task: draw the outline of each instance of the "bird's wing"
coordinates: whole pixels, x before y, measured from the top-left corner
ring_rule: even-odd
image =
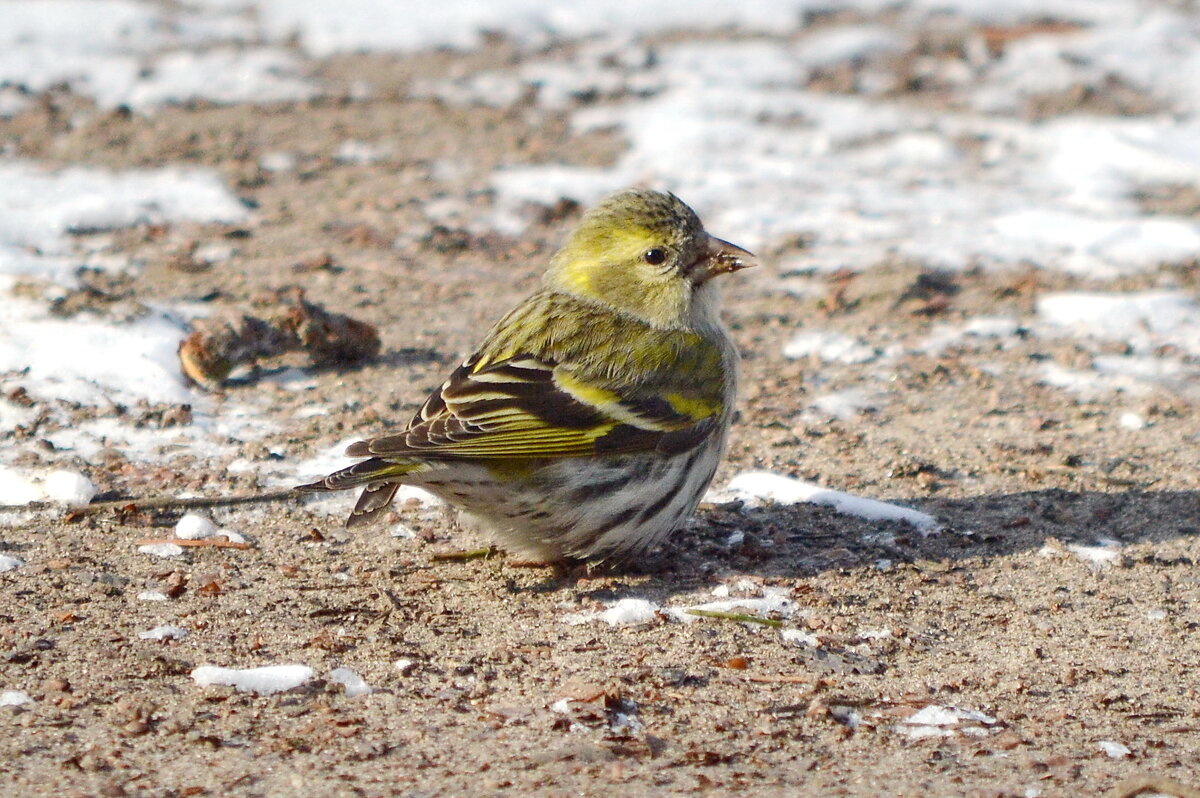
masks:
[[[429,459],[515,459],[643,452],[676,453],[691,449],[713,432],[724,409],[724,393],[720,380],[698,380],[690,373],[663,370],[633,387],[618,387],[611,379],[557,362],[544,353],[538,355],[518,354],[495,361],[476,356],[464,362],[428,400],[403,432],[353,444],[346,452],[351,456],[377,456],[387,459],[413,456]],[[719,350],[713,347],[719,364]]]

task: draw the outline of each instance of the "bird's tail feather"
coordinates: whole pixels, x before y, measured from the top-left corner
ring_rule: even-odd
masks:
[[[383,480],[396,480],[421,468],[419,463],[398,463],[377,458],[371,458],[347,467],[314,482],[297,486],[296,490],[304,492],[320,492],[344,490]]]
[[[364,526],[374,522],[388,509],[395,494],[402,483],[404,476],[422,468],[420,463],[398,463],[376,458],[371,458],[338,471],[315,482],[297,486],[296,490],[304,492],[318,492],[335,491],[365,486],[346,524],[348,528]]]
[[[393,498],[401,483],[394,481],[368,483],[364,488],[351,514],[346,522],[346,527],[351,528],[373,524],[390,506]]]

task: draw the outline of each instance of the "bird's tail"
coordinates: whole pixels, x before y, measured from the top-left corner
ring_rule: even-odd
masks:
[[[405,475],[422,468],[420,464],[414,463],[409,464],[392,462],[377,458],[371,458],[338,471],[312,483],[296,486],[295,490],[303,492],[320,492],[335,491],[365,486],[346,524],[348,528],[367,525],[375,521],[389,506]]]

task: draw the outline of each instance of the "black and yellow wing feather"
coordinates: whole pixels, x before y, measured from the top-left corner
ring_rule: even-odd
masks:
[[[405,476],[427,470],[433,463],[463,461],[522,465],[532,460],[637,453],[677,454],[694,448],[716,431],[726,410],[727,379],[725,354],[717,343],[691,331],[657,329],[565,295],[545,292],[529,299],[496,325],[479,351],[467,360],[428,398],[403,431],[352,444],[346,451],[347,456],[368,458],[297,490],[324,491],[366,486],[347,524],[351,527],[369,523],[385,510]]]
[[[676,453],[695,447],[713,431],[724,409],[723,361],[719,346],[692,332],[658,330],[609,312],[601,313],[574,298],[542,293],[518,308],[496,327],[496,331],[524,331],[520,334],[494,332],[480,351],[464,362],[426,402],[402,432],[354,444],[346,451],[349,456],[404,460],[520,459],[642,452]],[[593,354],[599,351],[617,352],[622,362],[614,369],[611,359],[596,359]],[[578,320],[574,334],[563,335],[564,317]],[[524,312],[528,318],[511,318]]]

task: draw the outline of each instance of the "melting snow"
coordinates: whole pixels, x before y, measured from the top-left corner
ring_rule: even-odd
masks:
[[[290,690],[303,684],[313,677],[314,672],[310,667],[292,664],[243,669],[235,669],[206,665],[198,667],[192,671],[191,676],[199,686],[223,685],[235,687],[239,692],[251,692],[261,695],[267,695]]]
[[[817,636],[799,629],[785,629],[781,631],[781,637],[784,641],[812,647],[820,647],[820,638]]]
[[[211,537],[217,534],[218,528],[211,520],[197,513],[189,512],[179,519],[175,528],[175,537],[182,539],[203,539]]]
[[[139,223],[203,222],[240,223],[249,220],[246,208],[212,172],[181,168],[116,172],[80,167],[51,171],[26,162],[0,162],[0,322],[0,390],[7,392],[19,387],[35,398],[100,407],[133,406],[140,402],[192,405],[193,424],[165,430],[137,427],[107,411],[99,417],[78,422],[55,403],[49,406],[50,420],[62,422],[63,428],[43,434],[57,450],[89,460],[105,447],[119,447],[127,457],[150,461],[168,459],[178,452],[203,448],[204,455],[216,457],[231,448],[230,440],[247,440],[267,434],[273,426],[248,409],[226,404],[217,416],[213,399],[193,391],[180,376],[176,351],[186,327],[177,315],[157,308],[132,321],[120,322],[85,313],[68,319],[52,315],[44,302],[14,296],[16,281],[30,278],[64,286],[72,284],[77,267],[91,263],[110,268],[136,268],[136,264],[97,259],[87,248],[95,233]],[[76,478],[73,485],[61,480],[44,483],[52,497],[83,503],[89,486]],[[0,408],[2,427],[29,422],[32,417],[6,402]],[[35,474],[22,474],[31,501],[40,498]],[[16,455],[22,445],[5,448],[3,460]],[[51,287],[47,295],[63,290]]]
[[[937,519],[927,514],[897,505],[856,496],[769,472],[745,472],[734,477],[724,490],[710,493],[705,499],[710,502],[742,501],[748,506],[758,506],[768,501],[786,504],[805,502],[831,506],[839,513],[854,515],[870,520],[892,520],[905,522],[923,532],[933,532],[939,525]]]
[[[198,99],[222,102],[301,100],[313,96],[318,89],[303,77],[298,58],[284,50],[270,47],[244,48],[244,43],[258,37],[251,22],[231,14],[215,16],[128,0],[43,0],[34,4],[23,0],[0,0],[0,83],[19,86],[30,92],[42,92],[61,82],[105,107],[123,105],[143,111],[162,104]]]
[[[188,630],[178,626],[168,624],[155,627],[147,631],[139,632],[137,636],[141,639],[154,640],[162,640],[181,639],[188,635]]]
[[[67,505],[81,505],[89,503],[96,493],[96,487],[84,476],[74,471],[62,470],[51,471],[42,475],[25,475],[17,470],[0,466],[0,504],[16,505],[42,501],[58,502]]]
[[[575,625],[601,620],[612,626],[630,626],[656,622],[664,618],[687,623],[692,623],[702,620],[702,616],[690,614],[688,610],[698,610],[710,612],[733,612],[762,617],[773,615],[789,618],[796,613],[797,607],[788,590],[777,588],[763,588],[754,583],[753,587],[759,595],[736,598],[732,598],[692,605],[663,606],[649,600],[637,598],[624,598],[608,604],[606,610],[575,613],[564,616],[563,622]],[[728,587],[723,585],[714,590],[716,595],[728,596]]]
[[[141,545],[137,548],[139,552],[145,554],[157,557],[166,558],[181,557],[185,550],[178,544],[166,542]]]
[[[0,274],[40,275],[62,283],[69,279],[79,262],[70,260],[76,244],[69,234],[92,233],[143,223],[167,223],[180,221],[242,223],[248,219],[248,211],[211,171],[180,167],[118,172],[78,166],[53,171],[24,161],[0,161],[0,238]]]
[[[703,616],[691,614],[688,610],[697,610],[707,612],[738,613],[766,617],[774,614],[785,618],[790,617],[797,611],[797,605],[791,598],[790,590],[779,588],[763,588],[761,596],[751,597],[733,598],[690,606],[669,608],[672,617],[685,623],[691,623],[702,620]]]
[[[909,716],[898,729],[911,738],[918,739],[929,737],[943,737],[961,733],[977,736],[987,733],[987,727],[994,726],[997,722],[996,718],[974,710],[965,710],[953,707],[929,705]]]
[[[821,394],[813,397],[809,404],[810,408],[820,415],[845,421],[853,418],[875,407],[875,400],[867,391],[860,389],[848,389],[843,391]]]
[[[373,693],[373,688],[368,685],[357,672],[349,668],[339,667],[330,672],[330,680],[343,686],[347,697],[354,697]]]
[[[585,623],[595,620],[601,620],[612,626],[620,626],[637,625],[655,622],[661,617],[661,607],[653,602],[643,599],[627,598],[611,603],[605,611],[575,613],[565,617],[564,622],[574,625]]]
[[[88,316],[64,319],[53,317],[44,306],[3,295],[4,280],[0,276],[0,309],[4,310],[0,326],[0,373],[20,373],[0,380],[3,385],[20,384],[31,396],[47,399],[60,399],[91,405],[132,403],[141,398],[153,402],[177,404],[190,402],[193,395],[180,374],[176,351],[185,329],[166,315],[156,314],[124,325]]]
[[[861,339],[834,332],[814,331],[799,333],[784,347],[783,353],[786,358],[796,359],[814,356],[823,362],[833,362],[847,364],[857,364],[868,363],[877,359],[881,354],[879,350]]]
[[[20,706],[26,704],[32,703],[33,699],[28,694],[23,691],[15,690],[7,690],[0,693],[0,706]]]
[[[1130,748],[1120,742],[1106,740],[1097,742],[1098,747],[1109,757],[1113,759],[1123,759],[1131,756],[1132,752]]]
[[[1066,548],[1080,559],[1098,567],[1111,565],[1121,560],[1121,544],[1117,541],[1102,541],[1098,545],[1090,546],[1078,544],[1068,544]]]

